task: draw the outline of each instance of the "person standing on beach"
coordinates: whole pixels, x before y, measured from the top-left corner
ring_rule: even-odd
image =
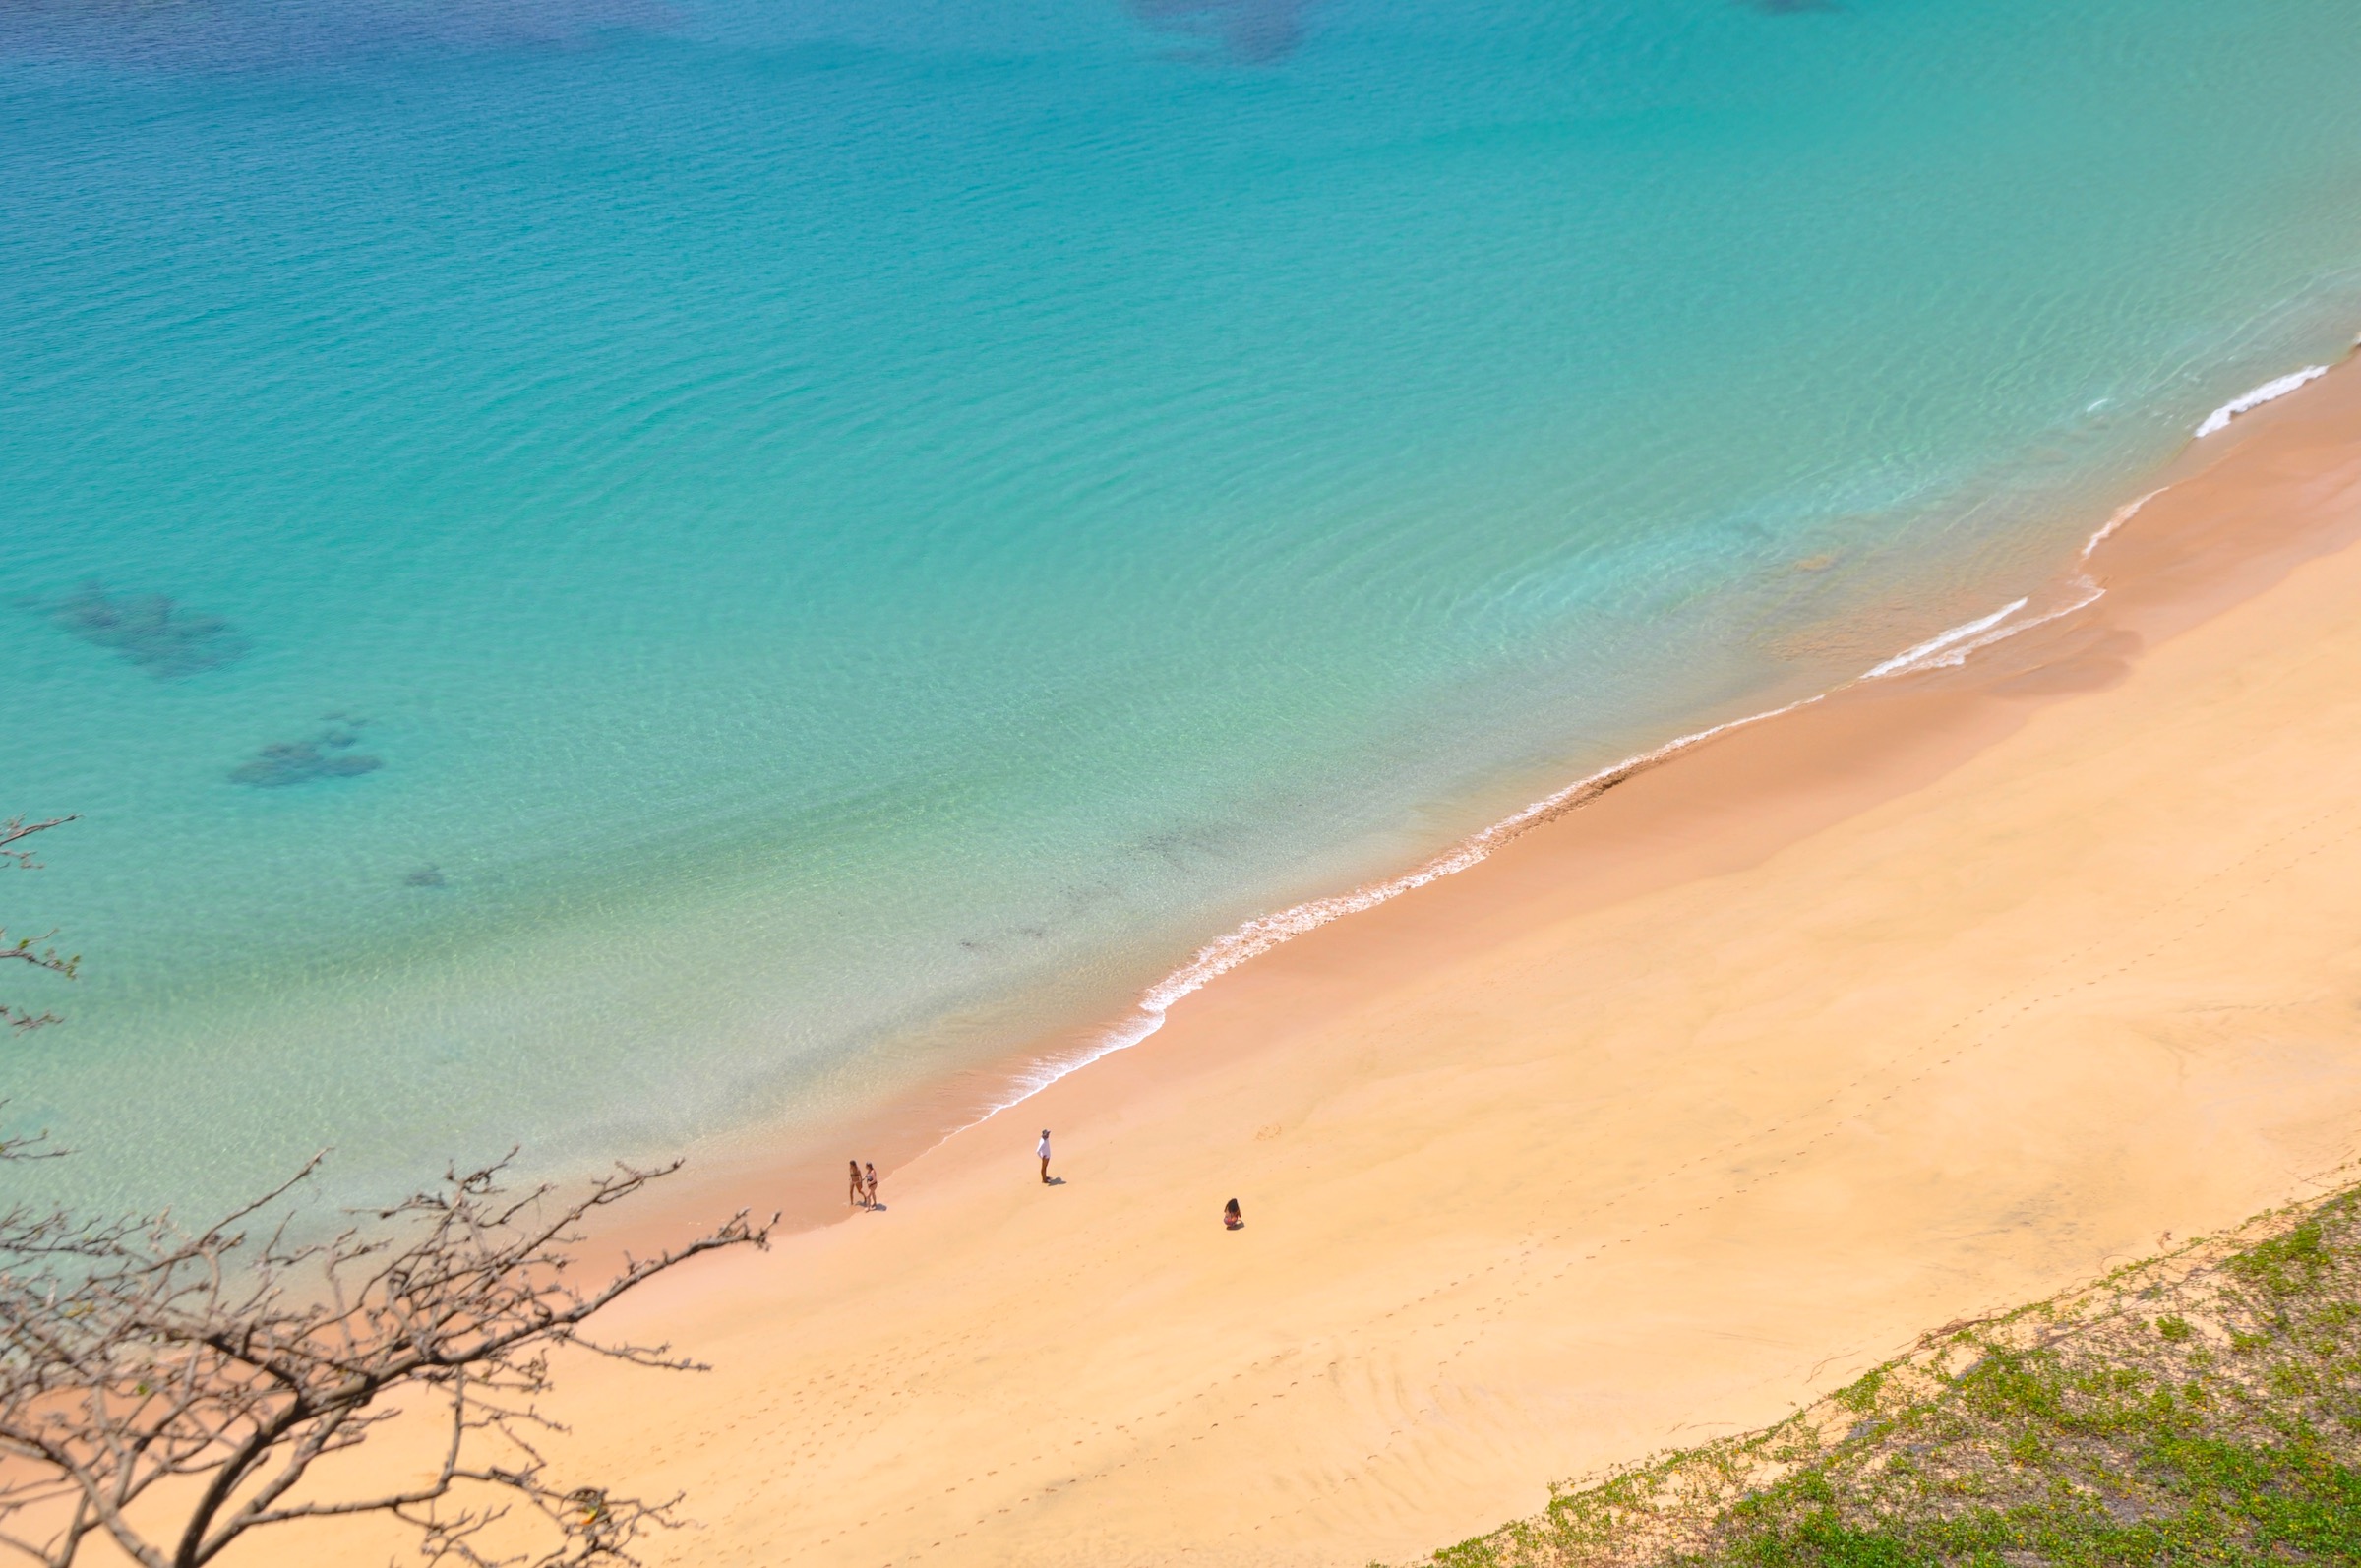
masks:
[[[1051,1131],[1045,1128],[1042,1132],[1037,1154],[1040,1161],[1041,1181],[1045,1184],[1050,1184],[1049,1168],[1051,1157]]]
[[[878,1175],[873,1162],[865,1166],[865,1176],[864,1182],[867,1207],[874,1208],[878,1207]]]
[[[850,1171],[850,1187],[848,1203],[852,1205],[866,1207],[864,1179],[859,1160],[849,1161]]]

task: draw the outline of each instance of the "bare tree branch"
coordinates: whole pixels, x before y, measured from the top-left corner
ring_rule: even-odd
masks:
[[[557,1478],[535,1438],[558,1429],[541,1412],[553,1350],[570,1345],[654,1367],[693,1368],[663,1346],[601,1345],[580,1337],[582,1325],[629,1291],[701,1253],[767,1242],[769,1229],[742,1212],[708,1234],[583,1286],[566,1276],[586,1220],[679,1169],[618,1167],[575,1191],[507,1185],[511,1156],[368,1214],[328,1239],[291,1240],[285,1210],[320,1168],[317,1158],[271,1193],[193,1235],[164,1218],[108,1226],[81,1225],[64,1216],[0,1216],[0,1551],[48,1568],[68,1568],[91,1536],[102,1534],[142,1568],[202,1568],[248,1532],[297,1520],[378,1514],[414,1528],[427,1561],[470,1568],[549,1568],[635,1563],[634,1542],[677,1524],[677,1498],[650,1502]],[[435,1468],[399,1486],[352,1490],[348,1472],[322,1480],[318,1463],[358,1446],[389,1421],[426,1419],[437,1409],[445,1428]]]
[[[75,979],[80,955],[61,957],[54,948],[46,945],[56,934],[54,929],[40,936],[20,938],[11,944],[5,927],[0,927],[0,963],[17,962],[59,975],[68,980]],[[70,815],[31,822],[19,815],[0,822],[0,868],[22,870],[38,869],[31,850],[12,847],[36,834],[78,819]],[[60,1022],[60,1018],[46,1010],[36,1013],[0,1001],[0,1022],[21,1033]]]
[[[625,1294],[694,1256],[739,1245],[766,1246],[770,1228],[741,1212],[710,1233],[583,1287],[567,1278],[586,1221],[680,1168],[616,1168],[569,1195],[548,1184],[510,1188],[510,1156],[366,1214],[331,1236],[300,1239],[293,1206],[322,1166],[318,1155],[277,1186],[194,1234],[164,1216],[104,1222],[20,1205],[0,1211],[0,1558],[66,1568],[99,1536],[142,1568],[203,1568],[248,1533],[299,1520],[378,1515],[415,1530],[426,1562],[464,1568],[581,1568],[637,1563],[632,1547],[651,1531],[678,1528],[678,1497],[653,1502],[557,1478],[536,1440],[560,1429],[540,1412],[554,1351],[569,1346],[649,1367],[696,1369],[663,1346],[608,1345],[580,1337],[582,1325]],[[389,1486],[320,1463],[349,1452],[392,1423],[443,1421],[431,1471]],[[0,930],[0,961],[74,980],[80,959],[58,954],[45,935],[9,941]],[[75,818],[0,821],[0,871],[37,866],[23,841]],[[0,1163],[57,1156],[38,1134],[0,1137]],[[22,1032],[58,1020],[0,1003],[0,1022]]]
[[[0,1133],[0,1163],[32,1160],[62,1158],[67,1151],[49,1146],[46,1129],[33,1133]],[[5,1234],[8,1221],[0,1218],[0,1234]],[[5,1112],[10,1102],[0,1098],[0,1112]]]
[[[32,858],[33,851],[15,849],[9,847],[36,834],[79,819],[79,814],[29,823],[20,815],[0,822],[0,859],[10,862],[18,869],[31,869],[38,865]]]

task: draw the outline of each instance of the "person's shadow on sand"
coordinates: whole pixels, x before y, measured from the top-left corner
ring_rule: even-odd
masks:
[[[1066,1184],[1065,1178],[1059,1176],[1053,1176],[1048,1178],[1044,1184],[1055,1186],[1060,1186]]]

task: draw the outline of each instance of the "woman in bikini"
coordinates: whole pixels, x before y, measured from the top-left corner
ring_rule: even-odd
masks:
[[[850,1190],[847,1203],[856,1206],[866,1207],[864,1179],[859,1160],[850,1161]]]

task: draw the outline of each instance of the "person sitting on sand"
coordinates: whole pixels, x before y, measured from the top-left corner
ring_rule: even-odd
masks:
[[[1044,1184],[1050,1184],[1049,1168],[1051,1157],[1051,1130],[1044,1128],[1037,1151],[1040,1162],[1041,1179]]]
[[[873,1162],[865,1166],[865,1189],[867,1206],[873,1208],[878,1207],[878,1177]]]
[[[859,1160],[849,1161],[850,1173],[850,1187],[848,1203],[852,1205],[866,1207],[864,1179]]]
[[[1223,1222],[1226,1229],[1234,1231],[1242,1228],[1242,1216],[1239,1201],[1233,1197],[1226,1204],[1223,1215]]]

